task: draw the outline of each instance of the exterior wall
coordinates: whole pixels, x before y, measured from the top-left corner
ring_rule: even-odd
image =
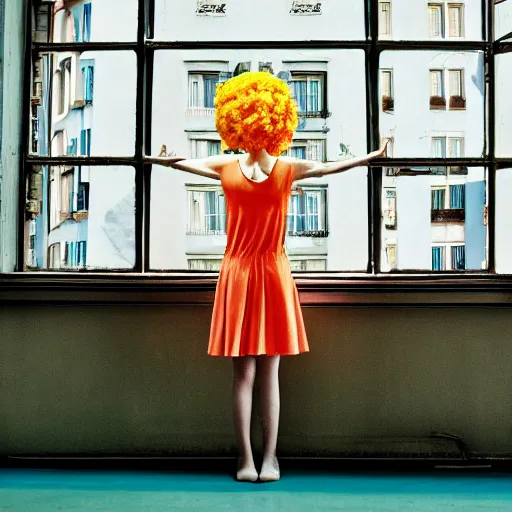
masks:
[[[0,179],[0,272],[10,272],[15,270],[16,264],[16,252],[18,213],[19,167],[21,143],[21,122],[22,88],[24,32],[18,28],[23,26],[25,9],[24,2],[15,2],[4,0],[0,2]]]

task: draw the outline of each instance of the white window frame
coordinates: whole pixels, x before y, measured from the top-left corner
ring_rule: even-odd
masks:
[[[318,102],[319,110],[309,109],[307,104],[305,112],[299,110],[299,116],[301,113],[322,115],[326,109],[326,85],[327,75],[325,72],[305,71],[291,71],[290,85],[293,82],[305,81],[307,85],[306,86],[307,92],[309,89],[309,83],[315,81],[319,82],[319,93]],[[309,94],[306,93],[306,104],[308,101]]]
[[[443,39],[445,35],[445,29],[444,6],[444,2],[428,2],[427,7],[427,15],[428,33],[430,39]],[[439,34],[435,34],[434,29],[433,31],[434,26],[431,22],[432,17],[431,12],[435,11],[439,13]]]
[[[220,150],[218,154],[222,153],[221,143],[220,139],[190,139],[190,152],[191,158],[205,158],[209,156],[209,151],[211,144],[217,144],[220,146]]]
[[[294,233],[306,233],[311,232],[306,228],[302,230],[298,229],[298,221],[299,217],[304,216],[306,219],[311,216],[317,217],[318,229],[312,231],[327,231],[327,222],[328,200],[327,187],[302,186],[292,191],[287,215],[286,228],[288,235],[292,237]],[[306,195],[305,202],[305,210],[304,214],[295,211],[293,205],[294,197],[299,195]],[[307,199],[307,195],[319,195],[318,206],[318,211],[309,211],[309,205]]]
[[[427,16],[428,34],[430,39],[460,39],[464,37],[465,31],[465,9],[464,2],[448,2],[445,0],[427,2]],[[431,22],[431,10],[436,10],[439,14],[439,33],[437,36],[432,29],[434,28]],[[452,30],[451,15],[453,10],[458,10],[458,34],[454,35]]]
[[[205,194],[209,192],[214,192],[219,196],[225,196],[222,188],[218,186],[189,186],[187,190],[188,217],[187,234],[192,235],[225,235],[225,230],[211,230],[207,229],[208,222],[206,221],[211,217],[219,217],[219,223],[222,226],[222,220],[220,217],[224,217],[224,226],[226,226],[227,218],[227,212],[224,208],[224,214],[214,214],[206,212],[206,205]]]
[[[284,152],[284,156],[291,156],[291,149],[300,147],[305,148],[305,156],[307,160],[322,162],[326,160],[326,139],[294,139],[289,149]]]
[[[223,261],[222,256],[216,257],[212,255],[207,257],[203,256],[192,256],[188,255],[187,260],[189,270],[192,270],[208,272],[217,272],[219,271]]]
[[[396,188],[392,187],[386,187],[384,190],[383,199],[385,207],[382,212],[384,219],[384,225],[386,229],[393,229],[393,230],[397,228],[397,193]]]
[[[466,244],[463,242],[449,241],[451,242],[431,242],[431,249],[435,247],[439,247],[443,248],[443,255],[444,269],[437,271],[432,271],[435,272],[449,271],[453,270],[452,259],[452,248],[461,246],[466,247]],[[465,257],[466,269],[467,267],[467,252],[465,252]]]
[[[398,269],[398,247],[396,242],[392,243],[386,243],[385,250],[386,258],[386,262],[392,271],[393,270]],[[394,261],[395,262],[391,261],[390,255],[390,251],[393,255],[393,250],[394,252]]]
[[[430,84],[429,93],[429,97],[439,96],[446,99],[445,86],[445,71],[446,70],[442,69],[433,68],[429,70],[429,86]],[[440,94],[434,94],[434,82],[438,87],[438,91],[439,89]],[[434,80],[434,77],[438,77],[438,78]]]
[[[309,256],[307,257],[289,257],[289,261],[292,272],[300,271],[303,272],[321,272],[327,270],[327,257],[315,257]],[[320,264],[321,268],[310,268],[314,266]]]
[[[465,25],[464,21],[465,17],[465,12],[464,3],[457,3],[447,3],[447,14],[446,18],[447,22],[447,34],[448,38],[453,39],[459,39],[464,37],[464,31]],[[451,30],[451,21],[450,14],[451,16],[451,11],[455,9],[459,11],[459,15],[458,24],[459,34],[455,35],[452,35]]]
[[[379,37],[384,39],[392,37],[392,6],[391,1],[379,1]],[[388,7],[387,15],[384,7]]]
[[[216,76],[218,81],[220,78],[220,72],[216,71],[192,71],[188,71],[188,79],[187,92],[188,96],[187,105],[187,115],[200,115],[213,116],[215,112],[215,109],[211,107],[206,107],[204,103],[204,78],[207,76]],[[197,97],[192,88],[193,84],[195,86]]]

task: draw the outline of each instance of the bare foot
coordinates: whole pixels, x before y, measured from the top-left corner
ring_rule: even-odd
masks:
[[[256,482],[258,479],[258,474],[253,461],[246,462],[239,458],[239,462],[238,469],[236,475],[236,480],[242,482]]]
[[[280,471],[279,464],[276,456],[268,460],[264,460],[262,466],[261,471],[259,477],[261,482],[272,482],[280,480]]]

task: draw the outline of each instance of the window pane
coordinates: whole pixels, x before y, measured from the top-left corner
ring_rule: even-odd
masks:
[[[195,50],[191,51],[157,51],[155,57],[152,140],[152,155],[159,155],[164,145],[166,153],[187,157],[202,157],[219,150],[220,138],[215,129],[214,109],[205,102],[205,80],[222,81],[230,77],[238,67],[257,69],[260,61],[269,62],[276,75],[289,79],[291,89],[301,107],[300,121],[290,149],[285,153],[290,156],[319,161],[344,159],[366,154],[366,101],[364,92],[364,52],[349,50],[266,50],[263,55],[261,50]],[[326,261],[327,269],[337,271],[366,270],[368,257],[367,177],[365,169],[359,168],[339,175],[300,184],[291,202],[286,247],[290,257]],[[190,259],[215,259],[223,257],[226,241],[223,214],[218,213],[224,206],[215,199],[220,192],[220,182],[186,173],[154,166],[152,171],[150,264],[152,269],[188,269]],[[345,69],[351,69],[351,80],[344,80]],[[199,102],[191,107],[191,97]],[[197,86],[197,94],[189,89]]]
[[[512,192],[512,169],[501,169],[496,171],[496,188],[495,211],[496,225],[495,242],[496,272],[500,274],[512,274],[512,217],[510,214],[510,200]]]
[[[228,40],[237,41],[247,40],[251,41],[280,40],[284,41],[305,40],[361,40],[365,38],[364,23],[364,0],[329,1],[325,0],[289,0],[278,2],[271,0],[196,0],[175,2],[170,0],[155,0],[155,36],[156,40],[185,41],[197,40],[210,41]]]
[[[403,40],[451,40],[463,38],[469,41],[482,41],[482,2],[478,0],[467,0],[463,2],[446,2],[442,0],[429,2],[405,0],[393,0],[391,4],[392,24],[391,35],[383,33],[382,28],[385,24],[383,18],[383,14],[379,11],[379,29],[380,37],[387,39],[391,38],[398,41]]]
[[[31,123],[30,146],[34,154],[57,156],[134,156],[135,138],[136,66],[135,54],[131,52],[109,52],[87,52],[81,53],[63,52],[40,56],[40,75],[35,77],[37,94],[33,96],[31,117],[38,120]]]
[[[512,3],[508,0],[496,4],[494,8],[495,10],[495,20],[494,33],[495,39],[498,39],[512,32]]]
[[[510,72],[512,64],[512,54],[501,54],[496,56],[496,149],[496,156],[501,157],[512,157],[512,151],[511,138],[512,130],[512,96],[510,92],[512,88],[512,73]]]
[[[458,139],[463,142],[466,157],[481,157],[484,146],[484,117],[485,91],[483,57],[482,52],[406,51],[395,52],[387,51],[382,53],[380,64],[381,69],[393,69],[393,115],[389,115],[382,109],[380,120],[381,137],[389,137],[394,139],[394,157],[435,157],[442,158],[453,155],[447,153],[447,143],[452,139]],[[457,92],[462,95],[450,95]]]
[[[382,249],[381,260],[382,271],[388,272],[394,269],[405,270],[431,270],[435,271],[472,270],[485,270],[487,266],[487,221],[486,217],[487,193],[485,171],[481,168],[468,168],[465,174],[461,174],[458,168],[448,167],[445,176],[418,170],[411,177],[411,172],[401,171],[393,176],[383,173]],[[394,192],[390,201],[390,191]],[[390,255],[390,246],[392,251],[392,259]]]
[[[121,9],[117,2],[107,1],[98,1],[70,2],[62,0],[56,0],[53,18],[53,42],[121,42],[136,41],[137,35],[138,0],[123,0]]]
[[[43,270],[118,269],[132,269],[135,261],[135,217],[134,213],[135,181],[134,168],[123,167],[62,166],[34,167],[29,182],[28,196],[34,211],[33,218],[27,222],[30,239],[26,249],[26,265],[32,269]]]

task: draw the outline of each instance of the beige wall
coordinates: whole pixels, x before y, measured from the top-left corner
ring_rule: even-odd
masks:
[[[165,306],[41,307],[0,307],[0,315],[0,454],[56,453],[189,454],[219,455],[231,452],[233,448],[230,395],[231,362],[206,356],[210,308]],[[312,353],[283,360],[281,374],[282,404],[281,449],[288,454],[325,450],[335,452],[346,437],[428,436],[434,430],[463,436],[473,452],[512,452],[512,343],[512,311],[504,309],[304,308]]]

